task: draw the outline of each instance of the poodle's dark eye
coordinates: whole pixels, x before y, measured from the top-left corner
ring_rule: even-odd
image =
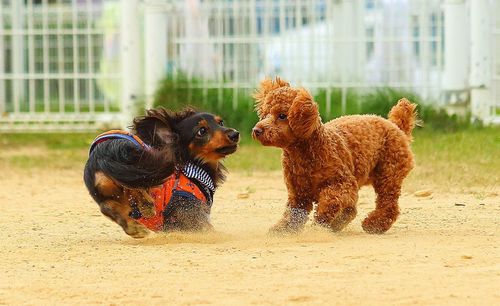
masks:
[[[286,114],[282,114],[282,113],[278,115],[278,119],[283,120],[284,120],[288,117],[287,116]]]
[[[219,123],[220,126],[224,126],[224,121],[221,120]]]
[[[196,135],[200,137],[204,136],[207,132],[207,129],[204,127],[200,128],[197,132]]]

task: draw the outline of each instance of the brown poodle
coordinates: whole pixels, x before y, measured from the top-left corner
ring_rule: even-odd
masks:
[[[411,134],[416,118],[416,105],[411,103],[406,99],[401,99],[392,109],[389,114],[389,120],[373,115],[342,116],[323,125],[318,110],[318,106],[305,88],[292,88],[287,81],[264,79],[255,95],[256,107],[260,120],[253,129],[253,137],[266,146],[273,146],[283,148],[282,161],[288,194],[287,208],[282,219],[271,228],[271,232],[296,232],[302,229],[313,207],[313,203],[317,203],[315,218],[316,222],[335,231],[341,230],[356,217],[358,193],[361,186],[372,184],[377,195],[376,208],[364,220],[362,224],[364,230],[369,233],[384,233],[392,226],[399,214],[398,200],[403,180],[413,167],[414,161],[410,146],[412,138]]]

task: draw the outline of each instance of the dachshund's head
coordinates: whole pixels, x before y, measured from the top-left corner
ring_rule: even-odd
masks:
[[[189,108],[178,112],[172,112],[162,108],[155,108],[147,111],[145,116],[139,117],[134,120],[133,130],[142,140],[154,148],[160,149],[166,146],[175,147],[180,156],[184,160],[191,159],[213,165],[218,163],[220,159],[235,152],[237,148],[240,136],[238,131],[224,126],[223,120],[218,116],[209,113],[199,112]]]
[[[278,78],[274,80],[265,78],[261,83],[260,87],[257,91],[254,96],[256,100],[256,110],[259,116],[260,120],[253,129],[252,134],[253,138],[259,141],[264,145],[284,148],[300,140],[304,140],[311,136],[313,132],[320,128],[321,124],[321,120],[318,109],[318,105],[314,102],[310,94],[303,88],[296,88],[290,87],[289,83]]]

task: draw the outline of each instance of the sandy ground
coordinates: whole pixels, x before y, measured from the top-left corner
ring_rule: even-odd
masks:
[[[438,191],[427,197],[416,197],[413,193],[419,186],[406,187],[401,200],[402,216],[388,233],[378,236],[364,234],[359,223],[373,207],[374,195],[368,187],[361,191],[358,216],[344,232],[332,233],[309,224],[303,234],[286,238],[266,237],[267,230],[282,214],[286,194],[280,173],[245,174],[232,172],[227,182],[217,193],[212,220],[219,233],[206,235],[172,233],[135,240],[125,235],[120,228],[101,215],[96,204],[89,198],[78,170],[34,171],[7,170],[0,174],[0,197],[2,241],[0,251],[0,304],[105,304],[112,305],[135,304],[278,304],[379,305],[395,304],[452,305],[500,305],[500,190],[488,190],[481,194],[457,193]]]

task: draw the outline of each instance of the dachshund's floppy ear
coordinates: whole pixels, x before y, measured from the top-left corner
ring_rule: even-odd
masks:
[[[253,96],[253,97],[256,101],[255,108],[260,116],[261,112],[262,114],[262,104],[264,101],[268,93],[278,88],[287,86],[288,88],[290,85],[287,81],[283,80],[276,76],[275,80],[274,80],[270,78],[266,78],[260,82],[260,87],[256,91]]]
[[[293,133],[297,136],[301,138],[306,138],[310,136],[313,132],[321,126],[321,120],[318,109],[318,105],[314,102],[312,97],[308,91],[303,88],[297,89],[297,94],[293,101],[288,113],[288,121]]]
[[[172,144],[177,141],[178,137],[173,128],[174,119],[169,111],[163,108],[148,109],[145,116],[135,118],[133,122],[133,130],[135,134],[145,142],[155,148],[160,148],[166,145]]]

